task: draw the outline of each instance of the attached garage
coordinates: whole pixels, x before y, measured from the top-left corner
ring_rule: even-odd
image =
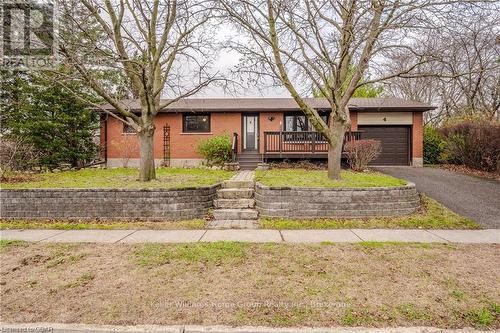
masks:
[[[398,165],[407,166],[412,164],[412,136],[413,116],[413,112],[366,112],[362,113],[358,113],[358,130],[363,132],[361,135],[363,139],[374,139],[380,141],[382,150],[378,158],[371,163],[374,165]]]
[[[362,132],[362,139],[374,139],[381,142],[382,151],[378,158],[371,163],[374,165],[410,165],[411,139],[411,126],[405,125],[387,125],[383,126],[361,125],[357,129]]]

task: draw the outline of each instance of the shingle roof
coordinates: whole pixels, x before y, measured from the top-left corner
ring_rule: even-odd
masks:
[[[160,112],[164,112],[223,112],[233,112],[250,111],[254,112],[269,111],[295,111],[300,109],[292,98],[189,98],[180,100],[171,104]],[[412,110],[425,111],[435,109],[435,107],[420,102],[396,98],[353,98],[349,103],[349,109],[354,110],[376,111],[380,110],[387,111],[408,111]],[[315,109],[329,109],[329,104],[327,100],[323,98],[305,98],[306,102]],[[120,102],[127,108],[134,110],[140,110],[140,105],[138,100],[124,100]],[[115,109],[110,105],[105,103],[102,107],[108,110]],[[162,99],[162,103],[169,101]]]

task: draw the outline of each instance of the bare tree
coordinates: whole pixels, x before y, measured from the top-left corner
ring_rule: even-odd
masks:
[[[394,78],[385,82],[385,91],[391,95],[435,104],[440,107],[434,112],[426,114],[427,122],[438,123],[445,119],[457,116],[481,115],[491,119],[498,115],[500,104],[500,44],[497,40],[500,30],[500,17],[498,13],[500,7],[498,3],[485,6],[456,6],[446,15],[439,17],[440,29],[431,30],[427,36],[427,41],[417,46],[423,52],[435,54],[433,61],[412,70],[413,78]],[[394,58],[386,72],[392,72],[403,67],[415,55],[404,50]]]
[[[36,150],[34,146],[19,139],[7,139],[3,137],[0,137],[0,178],[4,178],[4,176],[10,172],[21,171],[28,171],[40,166],[40,159],[44,157],[42,153],[38,150]]]
[[[193,95],[217,79],[217,75],[210,72],[211,61],[207,22],[212,18],[212,11],[205,1],[185,0],[170,1],[122,0],[82,0],[78,2],[71,0],[63,0],[62,5],[65,32],[60,43],[60,52],[65,58],[65,64],[74,68],[79,78],[85,81],[93,90],[113,107],[116,111],[103,110],[112,116],[133,127],[138,134],[140,145],[140,181],[148,181],[155,178],[153,139],[155,128],[154,120],[159,111],[178,100]],[[109,81],[106,73],[118,73],[126,81],[132,96],[137,96],[140,107],[140,113],[133,109],[130,104],[122,101],[117,96],[121,96],[110,88]],[[167,101],[161,99],[162,93],[170,97]],[[64,79],[58,83],[64,84]]]
[[[342,145],[345,132],[350,125],[348,103],[356,89],[363,85],[406,75],[421,64],[428,62],[431,55],[417,53],[405,67],[395,72],[368,80],[363,80],[371,64],[390,60],[390,54],[396,50],[410,49],[423,31],[433,28],[436,12],[444,11],[456,1],[442,0],[218,0],[221,8],[239,30],[246,33],[250,40],[234,41],[229,46],[243,54],[244,59],[239,68],[240,73],[270,78],[286,88],[318,132],[322,133],[329,143],[328,162],[328,176],[337,180],[340,176],[340,165]],[[309,96],[311,85],[329,101],[331,111],[327,125],[305,97]]]

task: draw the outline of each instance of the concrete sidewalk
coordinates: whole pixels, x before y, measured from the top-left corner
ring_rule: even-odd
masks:
[[[352,243],[368,241],[379,242],[465,243],[500,244],[500,229],[470,230],[449,230],[385,229],[349,229],[327,230],[263,230],[236,229],[232,230],[0,230],[0,240],[20,240],[32,242],[67,243],[79,242],[100,243],[182,243],[228,241],[259,243],[275,242],[300,243],[319,243],[323,242],[344,243]]]
[[[85,332],[102,333],[120,332],[137,333],[161,333],[263,333],[440,333],[461,333],[470,332],[478,333],[487,332],[470,328],[458,329],[443,329],[431,327],[401,327],[379,328],[351,327],[333,327],[317,328],[299,327],[295,328],[255,327],[250,326],[234,327],[220,325],[216,326],[176,325],[169,326],[151,325],[126,326],[106,325],[76,324],[44,323],[18,324],[0,323],[0,332],[42,332],[65,333],[81,333]]]

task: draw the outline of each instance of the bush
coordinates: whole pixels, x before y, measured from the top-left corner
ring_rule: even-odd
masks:
[[[442,155],[444,160],[449,163],[458,164],[481,170],[492,172],[499,171],[500,161],[500,123],[496,121],[480,120],[466,120],[457,123],[446,125],[440,129],[440,132],[446,140],[446,147]]]
[[[428,125],[424,126],[424,144],[423,148],[424,158],[424,164],[437,164],[441,163],[441,156],[446,146],[446,142],[442,136],[436,128]]]
[[[355,171],[360,171],[366,168],[370,162],[374,160],[381,152],[381,142],[376,140],[370,139],[365,140],[360,140],[350,141],[345,144],[344,149],[348,164],[351,169]]]
[[[231,138],[227,133],[222,135],[216,136],[200,141],[197,147],[197,152],[206,159],[208,166],[215,165],[219,166],[222,165],[226,162],[230,162],[232,157],[232,145]]]
[[[32,144],[28,144],[19,140],[0,138],[0,172],[2,179],[6,173],[12,172],[32,170],[40,164],[40,158],[42,157]]]

